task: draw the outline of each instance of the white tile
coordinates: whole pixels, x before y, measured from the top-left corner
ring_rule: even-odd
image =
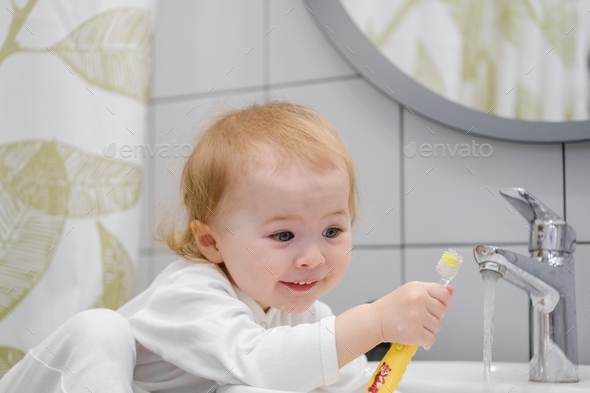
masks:
[[[211,117],[217,114],[228,105],[235,108],[246,106],[262,98],[262,92],[247,94],[233,94],[226,97],[216,97],[209,99],[182,101],[169,104],[155,104],[155,139],[153,149],[158,149],[152,160],[154,161],[154,188],[153,193],[155,197],[154,208],[152,212],[154,219],[154,229],[158,226],[166,214],[178,217],[183,217],[183,213],[180,196],[180,178],[184,164],[204,126]],[[154,243],[156,249],[165,249],[168,247],[163,243],[158,241]],[[166,145],[170,147],[167,154],[165,147]]]
[[[472,247],[456,247],[457,251],[464,257],[464,262],[456,277],[450,284],[455,290],[450,307],[442,322],[442,329],[436,336],[436,342],[428,352],[420,348],[413,359],[417,360],[482,361],[483,357],[483,299],[482,278],[474,259]],[[493,321],[493,361],[528,362],[529,358],[528,296],[525,292],[504,280],[499,280],[496,289],[495,314]],[[435,267],[445,247],[437,248],[416,248],[406,249],[405,265],[407,281],[415,281],[438,282],[440,278]],[[526,247],[507,246],[503,248],[528,256]],[[496,245],[502,247],[501,243]]]
[[[417,150],[414,157],[404,157],[405,226],[407,243],[451,243],[528,242],[528,223],[498,192],[500,188],[517,187],[525,188],[563,218],[563,198],[562,157],[561,144],[543,145],[517,144],[485,139],[450,130],[419,117],[406,110],[404,114],[404,147],[414,142]],[[465,143],[472,147],[476,143],[476,154],[480,154],[479,148],[484,144],[491,144],[491,149],[487,146],[480,152],[490,157],[460,157],[460,148]],[[421,144],[445,144],[445,157],[441,147],[437,148],[437,155],[422,154],[420,148]],[[462,154],[466,156],[466,148]]]
[[[362,205],[361,218],[355,225],[353,232],[353,245],[400,244],[399,167],[400,158],[399,137],[399,107],[384,97],[373,88],[361,79],[271,90],[271,98],[285,99],[314,108],[326,117],[331,122],[346,144],[357,165],[357,181]]]
[[[136,268],[135,276],[136,280],[134,289],[132,297],[134,297],[145,290],[153,280],[153,256],[149,255],[141,255],[138,260],[138,264]]]
[[[214,85],[216,91],[241,87],[261,86],[263,82],[263,0],[255,0],[244,2],[237,0],[198,1],[192,0],[168,0],[158,2],[155,36],[155,84],[152,97],[173,96],[208,92]]]
[[[319,299],[331,307],[335,316],[355,306],[377,300],[397,288],[401,284],[400,271],[400,251],[396,249],[356,249],[352,249],[352,256],[349,267],[340,284],[333,290]]]
[[[578,245],[575,254],[574,252],[576,283],[576,304],[577,324],[576,328],[578,337],[578,342],[579,364],[590,365],[590,274],[590,245]]]
[[[577,231],[577,241],[590,241],[590,173],[587,168],[590,168],[590,142],[585,143],[569,144],[566,145],[566,163],[565,167],[566,171],[566,196],[567,222]]]
[[[270,84],[291,82],[321,78],[354,75],[356,71],[349,67],[332,46],[318,26],[312,14],[306,7],[306,3],[301,0],[270,1],[270,25],[272,29],[268,35],[270,42]]]
[[[142,212],[140,226],[140,248],[143,250],[149,250],[154,248],[154,217],[152,213],[154,210],[154,162],[147,154],[143,161],[143,186],[141,202],[142,204]],[[155,108],[150,104],[148,114],[147,132],[143,142],[152,146],[155,139]]]

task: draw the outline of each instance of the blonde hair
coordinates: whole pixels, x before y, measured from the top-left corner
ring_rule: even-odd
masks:
[[[237,181],[231,181],[244,171],[261,151],[261,146],[269,146],[279,162],[279,169],[295,161],[307,164],[313,170],[319,172],[343,167],[348,172],[349,184],[349,197],[348,204],[352,226],[357,218],[357,202],[359,198],[356,182],[356,168],[350,152],[331,124],[321,115],[311,108],[283,101],[270,101],[263,104],[254,104],[243,109],[230,109],[213,119],[212,123],[202,134],[183,168],[180,187],[186,217],[181,231],[177,234],[173,223],[169,230],[164,229],[165,220],[158,225],[158,234],[174,252],[186,259],[207,259],[199,250],[190,227],[192,221],[197,220],[205,224],[210,224],[222,198],[237,188]],[[224,212],[220,212],[214,218],[222,217],[229,207]]]

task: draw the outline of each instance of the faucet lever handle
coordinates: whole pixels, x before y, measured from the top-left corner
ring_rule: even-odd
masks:
[[[534,221],[539,220],[546,222],[553,221],[564,221],[561,217],[554,212],[547,206],[524,188],[504,188],[499,191],[503,197],[521,213],[529,223],[533,223]]]

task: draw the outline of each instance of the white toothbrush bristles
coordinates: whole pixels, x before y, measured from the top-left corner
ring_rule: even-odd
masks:
[[[441,275],[441,279],[440,283],[446,286],[456,275],[463,262],[463,257],[459,254],[452,247],[443,253],[436,266],[437,272]]]

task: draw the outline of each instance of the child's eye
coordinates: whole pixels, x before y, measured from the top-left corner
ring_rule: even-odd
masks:
[[[282,242],[285,242],[293,238],[295,236],[290,232],[282,232],[272,235],[274,238]]]
[[[336,237],[341,230],[338,228],[329,228],[324,231],[323,235],[329,238],[333,238]]]

